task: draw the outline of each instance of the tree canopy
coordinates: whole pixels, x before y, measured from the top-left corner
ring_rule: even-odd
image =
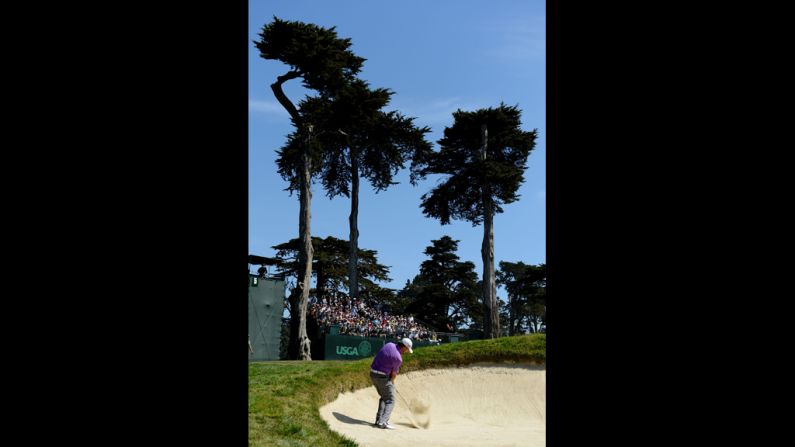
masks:
[[[439,239],[431,241],[433,245],[426,247],[424,252],[429,258],[421,264],[419,274],[398,295],[406,298],[407,303],[405,311],[445,332],[449,323],[455,328],[467,324],[471,319],[474,310],[480,307],[478,299],[477,275],[474,270],[474,263],[467,261],[460,261],[457,252],[459,242],[446,235]]]
[[[421,170],[422,174],[443,174],[448,176],[445,181],[422,196],[421,208],[426,216],[439,219],[443,225],[449,224],[452,219],[469,221],[474,225],[481,224],[487,211],[484,199],[484,187],[490,187],[491,209],[495,213],[503,213],[502,205],[511,203],[519,199],[518,189],[523,182],[528,156],[534,147],[537,134],[535,130],[530,132],[520,130],[521,113],[517,106],[507,106],[502,103],[499,107],[467,112],[460,110],[453,113],[454,124],[444,129],[444,137],[438,141],[441,149],[430,158],[427,165]],[[485,159],[481,155],[483,145],[482,128],[485,124],[488,130],[488,142]]]

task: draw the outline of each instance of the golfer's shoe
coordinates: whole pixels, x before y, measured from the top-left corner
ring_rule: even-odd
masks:
[[[379,427],[383,429],[395,429],[397,428],[387,423],[385,424],[380,424]]]

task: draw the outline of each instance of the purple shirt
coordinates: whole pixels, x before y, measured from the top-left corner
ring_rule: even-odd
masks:
[[[397,373],[402,363],[402,356],[396,344],[390,342],[383,346],[376,355],[371,365],[371,369],[377,370],[387,374],[393,372]]]

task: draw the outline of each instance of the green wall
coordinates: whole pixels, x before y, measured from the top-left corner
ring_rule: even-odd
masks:
[[[337,335],[326,335],[325,344],[325,360],[351,360],[372,357],[388,342],[396,342],[399,340],[388,338],[383,338]],[[412,340],[413,344],[412,350],[433,344],[428,341],[418,341]]]
[[[252,275],[249,279],[249,287],[248,291],[249,299],[249,339],[254,352],[249,354],[249,359],[252,361],[279,360],[279,355],[281,328],[281,319],[284,307],[285,285],[284,280],[266,279],[260,279]]]

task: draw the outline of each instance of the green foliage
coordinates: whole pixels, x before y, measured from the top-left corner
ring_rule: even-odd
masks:
[[[349,79],[360,71],[365,59],[357,56],[350,51],[351,42],[349,38],[342,39],[338,37],[334,27],[324,28],[311,24],[295,21],[286,21],[274,17],[274,21],[264,26],[260,34],[260,40],[254,42],[262,58],[280,61],[290,66],[291,70],[303,79],[303,84],[306,88],[326,93],[330,93],[344,85]]]
[[[499,269],[496,273],[496,280],[498,284],[504,287],[511,298],[508,311],[513,310],[513,317],[512,326],[518,330],[536,332],[541,324],[545,323],[546,309],[546,264],[532,265],[527,265],[521,262],[514,263],[502,261],[499,265]]]
[[[454,124],[444,130],[444,137],[438,141],[442,149],[427,160],[427,165],[420,171],[423,175],[432,174],[449,174],[447,180],[422,196],[422,209],[426,216],[440,219],[442,224],[449,224],[451,219],[465,220],[477,225],[481,223],[485,212],[484,192],[489,191],[492,199],[492,213],[502,213],[501,205],[515,202],[519,197],[517,191],[523,181],[527,158],[535,146],[537,131],[525,132],[520,129],[521,111],[515,106],[510,107],[503,104],[496,108],[481,109],[473,112],[457,111],[453,113]],[[487,154],[485,160],[481,159],[482,138],[481,125],[486,125],[488,132]]]
[[[284,146],[276,151],[277,155],[276,163],[277,167],[277,171],[283,180],[287,181],[288,185],[284,190],[290,192],[290,196],[294,192],[300,190],[300,174],[302,151],[306,148],[309,156],[310,164],[310,175],[313,179],[321,169],[325,150],[321,142],[314,138],[308,139],[301,141],[300,132],[297,130],[287,135],[287,140]]]
[[[474,271],[474,263],[467,261],[462,263],[456,253],[459,242],[446,235],[439,239],[431,241],[433,245],[426,247],[424,254],[430,257],[421,264],[419,273],[404,289],[401,296],[407,298],[406,311],[441,331],[446,331],[448,322],[455,328],[468,323],[474,310],[481,306],[478,300],[477,275]]]
[[[316,138],[318,132],[322,132],[322,117],[315,104],[323,98],[328,99],[340,94],[343,89],[354,80],[354,76],[360,71],[365,59],[354,55],[349,49],[351,45],[350,38],[342,39],[338,37],[334,27],[329,29],[297,21],[286,21],[274,17],[274,21],[264,26],[260,34],[260,40],[254,42],[262,58],[281,61],[290,67],[290,71],[279,77],[272,87],[277,86],[274,91],[282,104],[290,113],[295,130],[287,138],[285,145],[278,150],[277,167],[279,173],[288,183],[286,190],[292,192],[300,189],[302,157],[305,153],[310,161],[310,176],[316,175],[322,167],[324,144]],[[284,96],[280,98],[281,83],[300,77],[305,87],[318,92],[319,97],[306,97],[295,110],[291,101]],[[313,120],[321,121],[317,125]]]
[[[325,238],[312,237],[313,255],[313,266],[312,273],[318,280],[316,292],[331,291],[342,293],[346,290],[348,278],[348,259],[349,241],[330,236]],[[377,250],[358,249],[360,283],[364,296],[370,295],[375,299],[382,298],[392,292],[379,286],[377,282],[389,282],[389,267],[378,263]],[[286,242],[272,247],[276,252],[277,266],[286,277],[297,278],[298,270],[298,264],[297,257],[300,244],[300,240],[296,238]]]
[[[389,102],[393,92],[384,88],[370,89],[366,81],[355,79],[338,90],[333,96],[323,95],[306,99],[301,104],[301,110],[308,121],[313,123],[323,155],[322,161],[315,161],[326,193],[331,198],[341,195],[350,198],[350,186],[354,174],[362,176],[379,192],[394,184],[393,177],[411,159],[411,181],[413,185],[421,177],[420,168],[432,152],[430,143],[423,136],[431,130],[427,127],[418,128],[413,123],[414,118],[406,117],[396,111],[386,112],[382,110]],[[354,160],[358,171],[354,173]]]

